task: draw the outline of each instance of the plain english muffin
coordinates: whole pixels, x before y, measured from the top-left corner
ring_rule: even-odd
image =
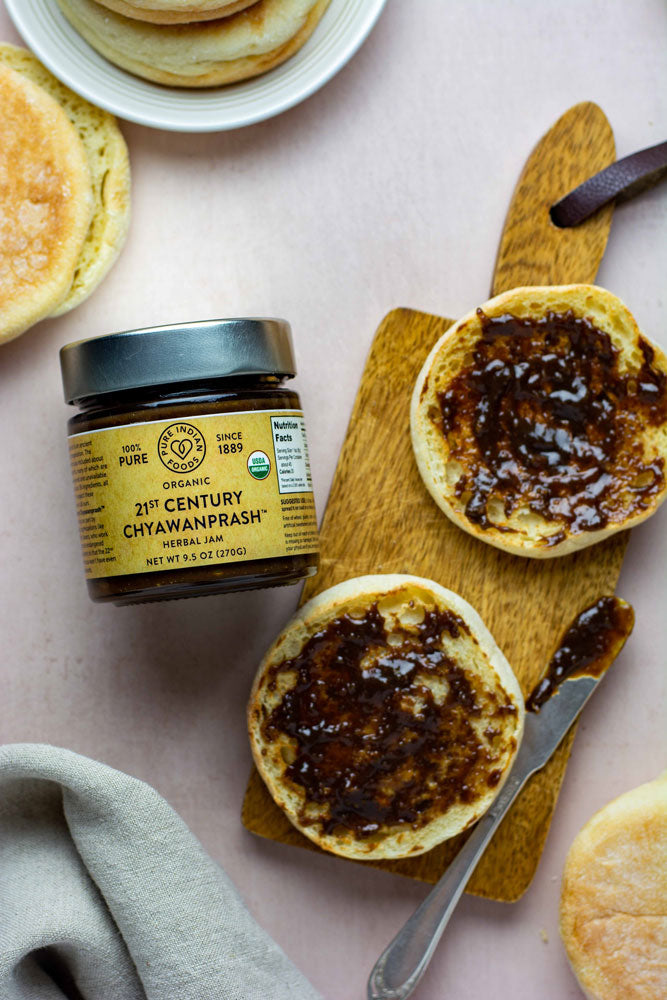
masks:
[[[174,24],[208,20],[231,15],[252,5],[258,0],[201,0],[197,3],[190,0],[96,0],[100,5],[129,18],[160,24]]]
[[[286,60],[306,42],[328,6],[329,0],[262,0],[231,16],[197,23],[169,25],[150,24],[130,19],[101,7],[93,0],[58,0],[63,13],[84,39],[111,62],[141,77],[166,85],[186,87],[208,87],[240,81],[268,71]]]
[[[93,105],[73,92],[53,76],[28,50],[0,42],[0,65],[5,65],[27,77],[46,91],[63,109],[77,131],[87,158],[93,199],[93,214],[76,266],[70,289],[64,301],[51,312],[52,317],[61,315],[83,302],[100,283],[116,260],[125,241],[130,220],[130,171],[127,147],[114,117],[107,112]]]
[[[419,470],[430,495],[455,524],[476,537],[512,554],[541,558],[565,555],[649,518],[666,496],[665,461],[667,457],[667,359],[663,351],[642,334],[627,307],[607,290],[591,285],[519,287],[493,298],[451,326],[433,348],[421,370],[413,392],[410,421],[413,447]]]
[[[588,1000],[663,1000],[667,995],[667,775],[666,771],[658,778],[621,795],[595,814],[576,837],[567,856],[562,883],[560,915],[560,931],[570,963]]]
[[[68,295],[93,213],[93,204],[89,166],[81,141],[68,116],[51,96],[21,73],[0,64],[0,256],[0,344],[14,338],[58,308]]]
[[[286,626],[264,657],[253,685],[248,708],[249,735],[255,763],[273,798],[300,831],[326,851],[360,860],[399,858],[420,854],[471,826],[488,808],[505,781],[517,752],[523,731],[524,701],[514,673],[476,612],[466,601],[434,582],[412,575],[371,575],[349,580],[325,591],[304,605]]]

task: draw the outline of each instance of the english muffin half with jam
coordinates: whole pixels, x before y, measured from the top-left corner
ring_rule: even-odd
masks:
[[[463,599],[432,581],[409,575],[370,575],[346,581],[318,595],[297,612],[267,652],[254,682],[248,710],[250,740],[256,765],[273,798],[299,830],[325,850],[355,859],[390,859],[420,854],[466,829],[486,811],[504,783],[516,755],[523,731],[524,703],[516,677],[478,615]]]
[[[411,436],[419,471],[433,499],[458,526],[480,539],[514,554],[542,558],[562,555],[602,540],[617,531],[634,526],[651,515],[667,495],[665,464],[667,457],[667,357],[641,332],[627,307],[611,293],[594,285],[519,287],[495,297],[454,324],[434,346],[417,379],[411,405]]]

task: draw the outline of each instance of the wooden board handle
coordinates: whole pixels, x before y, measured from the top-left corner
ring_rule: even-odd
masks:
[[[594,281],[606,247],[614,205],[606,205],[585,223],[575,228],[561,229],[550,220],[550,207],[576,186],[614,161],[615,145],[612,129],[602,110],[595,103],[583,102],[569,109],[541,139],[526,162],[513,194],[500,243],[494,271],[492,295],[522,285],[590,283]]]
[[[583,607],[615,588],[628,535],[620,532],[603,543],[559,559],[537,560],[510,555],[473,538],[446,518],[428,495],[414,462],[409,433],[409,406],[412,387],[426,355],[452,321],[407,309],[396,309],[385,317],[373,341],[337,466],[321,530],[321,571],[304,586],[303,601],[346,578],[374,572],[405,572],[432,578],[460,594],[477,609],[516,672],[525,694],[533,688],[555,648],[564,628]],[[549,221],[549,208],[561,195],[615,158],[613,135],[604,115],[594,104],[579,104],[564,115],[539,143],[524,168],[510,205],[497,262],[493,292],[520,284],[568,283],[593,280],[606,245],[613,208],[607,207],[576,230],[559,230]],[[549,827],[574,733],[573,728],[545,768],[529,782],[489,845],[467,888],[469,892],[509,902],[518,899],[533,878]],[[243,806],[242,821],[250,831],[280,842],[320,850],[292,826],[271,798],[258,773],[253,770]],[[416,858],[376,863],[378,867],[434,883],[441,876],[467,834],[463,834]]]

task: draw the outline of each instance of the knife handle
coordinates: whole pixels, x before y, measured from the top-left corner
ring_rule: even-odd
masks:
[[[410,996],[425,972],[445,927],[481,856],[507,811],[533,770],[521,768],[515,775],[515,767],[489,811],[479,820],[468,838],[436,885],[381,955],[371,973],[368,983],[368,1000],[403,1000]]]

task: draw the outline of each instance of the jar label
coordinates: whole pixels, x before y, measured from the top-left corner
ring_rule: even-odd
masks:
[[[303,414],[298,410],[273,410],[200,415],[181,420],[160,420],[78,433],[68,438],[86,578],[99,578],[314,553],[318,552],[318,534]]]

